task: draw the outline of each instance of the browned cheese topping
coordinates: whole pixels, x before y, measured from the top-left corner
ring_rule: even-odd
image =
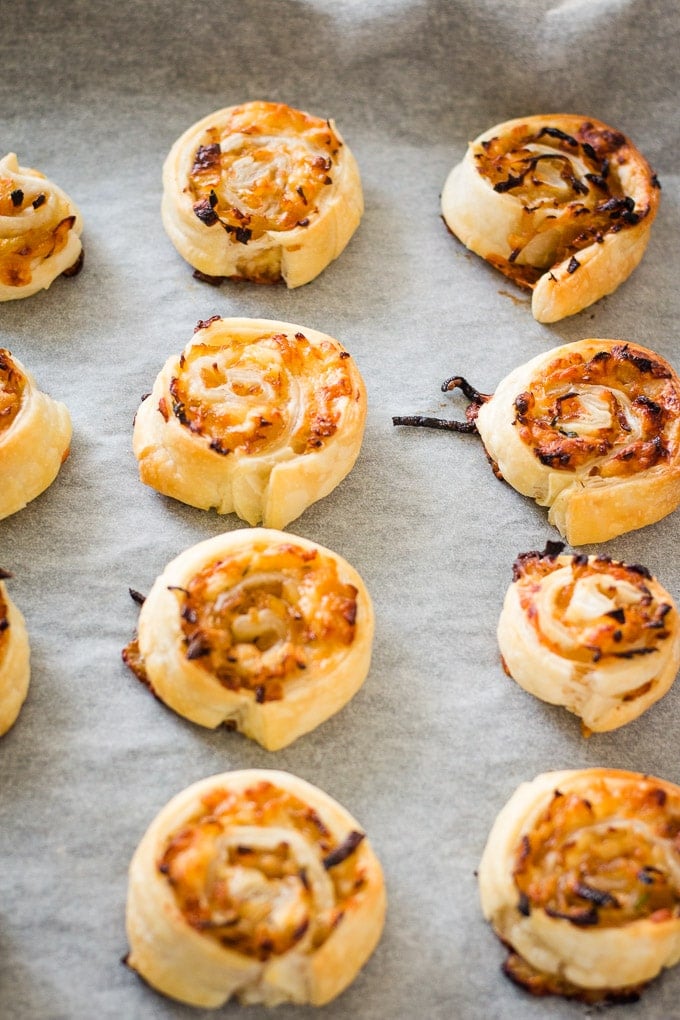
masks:
[[[11,427],[21,408],[23,396],[26,385],[26,380],[23,374],[18,370],[11,357],[10,352],[0,347],[0,436]]]
[[[170,403],[163,397],[158,408],[167,421],[171,413],[186,428],[207,440],[211,450],[223,455],[234,452],[249,455],[288,446],[298,455],[320,449],[326,440],[336,433],[344,407],[353,390],[347,355],[329,342],[312,345],[301,332],[293,335],[272,334],[246,340],[233,337],[224,346],[196,343],[180,359],[179,373],[170,382]]]
[[[680,382],[671,367],[631,344],[620,344],[599,352],[588,360],[578,353],[562,356],[546,367],[531,383],[528,391],[515,398],[516,424],[521,439],[544,465],[556,470],[580,470],[602,478],[630,476],[678,457],[678,423],[680,412]]]
[[[364,835],[353,831],[341,843],[333,837],[317,812],[298,798],[265,780],[242,791],[217,790],[205,797],[196,818],[170,838],[157,867],[167,877],[180,910],[189,925],[224,946],[262,961],[289,951],[308,935],[305,948],[310,952],[322,944],[352,904],[352,899],[365,884],[365,876],[354,852]],[[333,894],[330,902],[322,905],[315,903],[314,885],[303,862],[297,860],[293,843],[285,838],[288,833],[302,839],[330,879]],[[249,843],[248,829],[256,828],[264,836]]]
[[[543,553],[528,553],[519,557],[514,566],[514,576],[523,613],[536,631],[542,644],[558,655],[583,663],[602,662],[614,659],[628,659],[654,653],[669,636],[675,623],[675,609],[659,593],[659,587],[644,567],[616,562],[606,557],[591,558],[576,554],[566,563]],[[560,625],[553,638],[548,627],[542,627],[536,601],[544,579],[559,573],[559,587],[552,591],[550,608]],[[580,600],[585,603],[588,612],[573,611]],[[625,695],[624,701],[644,692],[639,690]],[[600,603],[601,609],[592,608]]]
[[[589,786],[587,796],[556,790],[550,804],[517,848],[513,876],[518,892],[519,911],[527,915],[533,910],[542,910],[552,917],[565,919],[578,926],[618,927],[643,918],[660,923],[680,916],[680,794],[647,779],[610,782],[599,778]]]
[[[583,121],[572,135],[546,124],[537,132],[522,124],[503,135],[481,143],[474,154],[478,171],[499,194],[508,193],[519,199],[527,212],[526,229],[509,235],[508,244],[512,255],[507,259],[492,255],[488,260],[518,284],[530,289],[546,270],[571,256],[567,272],[574,273],[579,267],[578,252],[594,243],[601,243],[605,236],[634,225],[650,213],[651,204],[636,207],[635,199],[625,194],[618,167],[630,159],[632,147],[623,134]],[[649,187],[658,188],[658,182],[649,169]],[[544,235],[545,244],[536,244],[538,235]],[[538,209],[545,214],[537,218],[530,216]],[[548,236],[554,234],[559,216],[559,237]]]
[[[357,588],[340,580],[335,560],[316,550],[309,550],[287,543],[251,552],[230,556],[203,569],[184,588],[174,590],[180,605],[186,657],[211,673],[230,690],[253,690],[259,703],[284,697],[286,681],[303,677],[307,668],[323,669],[342,657],[354,640],[357,605]]]
[[[64,207],[46,224],[31,227],[31,215],[45,203],[45,195],[38,192],[32,195],[27,195],[17,187],[12,179],[0,177],[0,217],[22,217],[26,227],[17,234],[12,233],[7,236],[0,236],[0,283],[9,286],[23,286],[31,284],[34,268],[47,258],[60,252],[66,245],[69,233],[75,222],[75,215],[62,215],[67,212],[65,203],[59,203]]]
[[[208,130],[194,157],[187,188],[196,215],[208,228],[221,224],[233,242],[244,244],[268,231],[285,231],[308,224],[316,214],[325,188],[332,183],[333,164],[341,144],[329,122],[278,103],[253,102],[234,108],[226,123]]]

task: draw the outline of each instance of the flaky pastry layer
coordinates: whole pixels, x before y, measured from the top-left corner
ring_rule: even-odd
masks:
[[[72,200],[57,186],[36,170],[19,166],[16,154],[10,153],[0,160],[0,302],[27,297],[49,287],[60,274],[72,275],[79,270],[82,253],[81,235],[83,227],[82,217]]]
[[[520,286],[532,290],[532,311],[538,322],[553,322],[578,312],[617,288],[630,274],[643,256],[659,201],[659,183],[648,163],[627,136],[597,120],[569,114],[549,114],[516,119],[492,127],[470,143],[464,159],[451,171],[442,193],[442,212],[449,229],[470,249],[481,256]]]
[[[137,639],[126,648],[123,656],[135,673],[174,711],[198,724],[213,728],[225,722],[271,751],[279,749],[322,723],[346,704],[363,683],[370,667],[374,622],[371,600],[359,573],[335,553],[308,540],[270,529],[243,529],[199,543],[175,558],[158,578],[141,607]]]
[[[492,397],[481,405],[475,422],[487,452],[504,479],[519,492],[550,508],[549,519],[572,546],[601,542],[660,520],[680,505],[680,379],[667,361],[648,349],[623,340],[586,339],[547,351],[512,371],[499,385]]]
[[[669,690],[680,667],[680,623],[674,600],[662,585],[642,566],[616,562],[607,557],[558,554],[562,544],[556,543],[557,549],[524,554],[515,561],[513,582],[506,593],[497,633],[502,658],[509,675],[528,692],[549,703],[563,706],[581,718],[585,733],[613,730],[637,718]]]
[[[163,808],[145,834],[130,863],[127,909],[128,963],[159,992],[192,1005],[217,1009],[233,996],[242,1003],[274,1005],[285,1002],[322,1005],[339,995],[353,980],[376,946],[383,928],[386,900],[381,866],[357,821],[340,805],[316,787],[288,773],[270,770],[249,770],[213,776],[186,788]]]
[[[510,951],[509,976],[535,994],[558,994],[592,1001],[633,997],[664,968],[680,961],[680,788],[666,781],[637,773],[599,768],[546,773],[519,787],[496,818],[478,869],[483,912]]]
[[[2,579],[11,576],[0,569],[0,736],[7,732],[15,722],[28,692],[30,676],[30,654],[28,637],[23,616],[10,598]]]
[[[70,416],[66,407],[39,390],[32,376],[7,349],[0,348],[0,519],[15,513],[43,492],[54,481],[64,460],[68,457],[72,430]]]
[[[357,366],[338,341],[317,331],[282,321],[238,318],[223,319],[217,316],[198,324],[195,334],[181,355],[169,358],[136,415],[132,442],[142,481],[166,495],[201,508],[236,514],[249,523],[282,529],[310,505],[330,493],[351,470],[360,452],[366,416],[366,389]]]
[[[363,210],[363,195],[357,162],[333,123],[279,103],[256,101],[219,110],[196,122],[174,144],[164,164],[162,212],[164,227],[177,250],[198,272],[214,279],[227,277],[265,283],[284,281],[290,289],[311,281],[342,252],[358,226]]]

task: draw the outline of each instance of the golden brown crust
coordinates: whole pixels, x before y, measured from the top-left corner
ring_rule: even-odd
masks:
[[[23,616],[11,600],[2,579],[0,581],[0,736],[7,732],[16,720],[27,694],[30,679],[29,644]],[[10,576],[0,569],[0,579]]]
[[[200,273],[212,278],[228,277],[266,283],[283,279],[290,288],[312,281],[343,250],[358,225],[363,209],[361,183],[355,159],[333,123],[280,103],[257,101],[221,109],[197,122],[177,140],[164,165],[162,216],[167,233],[180,254]]]
[[[498,626],[498,641],[506,671],[526,690],[545,701],[564,706],[583,720],[584,734],[614,729],[638,717],[669,690],[680,667],[680,619],[672,597],[642,565],[627,565],[601,556],[559,555],[560,544],[555,549],[521,555],[515,563],[513,583],[506,594]]]
[[[511,372],[499,385],[493,397],[479,408],[476,424],[490,458],[496,462],[503,478],[520,492],[551,508],[549,518],[572,545],[600,542],[654,522],[672,512],[680,502],[680,380],[670,364],[650,350],[623,340],[586,339],[550,350]]]
[[[358,573],[338,555],[307,540],[268,529],[247,529],[222,535],[194,546],[172,561],[155,583],[140,612],[138,643],[130,644],[123,655],[132,669],[171,709],[199,724],[213,728],[225,722],[272,750],[282,748],[335,713],[354,695],[365,679],[370,663],[374,622],[370,598]]]
[[[334,488],[352,468],[360,451],[366,415],[366,389],[355,363],[339,342],[317,331],[275,320],[214,318],[198,324],[195,335],[179,357],[172,356],[159,374],[150,397],[141,404],[134,423],[133,448],[140,465],[140,479],[159,491],[194,506],[226,513],[235,512],[249,523],[282,528]]]
[[[466,245],[522,287],[532,290],[532,312],[539,321],[551,322],[576,313],[617,288],[638,264],[646,247],[659,200],[659,185],[652,169],[627,136],[597,120],[569,114],[550,114],[517,119],[491,127],[470,144],[466,157],[450,174],[442,194],[442,210],[447,225]]]
[[[0,519],[15,513],[40,494],[53,482],[69,452],[71,435],[71,421],[66,407],[38,390],[34,380],[21,363],[4,348],[0,348]]]
[[[275,1005],[282,1002],[324,1004],[339,994],[355,977],[378,943],[384,922],[385,890],[380,865],[360,826],[347,811],[321,791],[291,774],[269,770],[253,770],[216,775],[184,790],[163,809],[146,832],[131,862],[126,924],[131,950],[127,963],[160,992],[193,1005],[216,1009],[233,996],[243,1003]]]
[[[19,166],[15,153],[10,153],[0,160],[0,302],[26,297],[48,287],[59,275],[72,273],[82,258],[82,218],[77,208],[67,195],[38,171]]]
[[[522,958],[527,967],[511,965],[512,976],[537,994],[588,994],[589,1001],[634,995],[663,969],[680,961],[680,860],[677,853],[680,830],[680,789],[664,780],[625,771],[593,768],[544,774],[518,788],[499,815],[491,831],[478,872],[483,911],[501,939]]]

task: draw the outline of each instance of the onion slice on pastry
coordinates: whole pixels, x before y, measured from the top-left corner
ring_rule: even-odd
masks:
[[[471,143],[463,160],[450,173],[442,193],[442,212],[449,229],[468,247],[522,287],[532,290],[532,312],[539,322],[553,322],[578,312],[615,289],[628,277],[643,256],[658,207],[659,183],[648,163],[628,137],[598,120],[570,114],[549,114],[516,119],[492,127]]]
[[[506,594],[496,633],[506,671],[521,687],[550,704],[561,705],[581,718],[585,733],[613,730],[638,717],[669,690],[680,667],[680,622],[673,598],[645,567],[617,562],[608,557],[562,554],[562,543],[549,543],[545,551],[520,554],[513,567],[513,581]]]
[[[607,339],[586,339],[546,351],[511,372],[498,386],[493,395],[479,393],[458,375],[444,382],[442,390],[460,387],[471,400],[465,424],[417,415],[392,418],[394,423],[479,433],[495,473],[522,494],[532,497],[539,505],[549,507],[548,519],[572,545],[598,543],[658,521],[680,506],[680,379],[668,361],[645,347],[626,341]]]
[[[602,768],[549,772],[521,785],[500,812],[488,838],[478,872],[482,911],[510,952],[505,968],[507,975],[536,995],[556,994],[587,1001],[631,1001],[663,969],[680,961],[680,788],[669,782],[638,773]]]
[[[377,945],[383,928],[386,900],[381,866],[361,827],[344,808],[322,791],[292,774],[271,770],[247,770],[213,776],[188,787],[162,809],[143,837],[130,864],[126,927],[131,951],[126,962],[159,992],[192,1005],[217,1009],[233,996],[243,1004],[276,1005],[285,1002],[322,1005],[336,997],[352,982]]]
[[[30,675],[30,660],[29,642],[24,620],[22,614],[9,597],[4,581],[12,575],[0,569],[0,737],[12,727],[17,718],[28,691]]]
[[[312,503],[328,494],[351,470],[361,449],[366,413],[366,389],[356,364],[339,342],[320,332],[277,320],[214,318],[198,324],[195,334],[181,355],[170,357],[156,380],[150,397],[143,401],[136,417],[132,442],[142,481],[165,494],[202,509],[214,508],[220,513],[235,512],[249,523],[282,529]]]
[[[82,217],[72,200],[57,186],[36,170],[19,166],[16,154],[10,153],[0,160],[0,302],[27,297],[49,287],[59,275],[75,275],[82,266],[82,246],[80,238],[83,227]]]
[[[276,102],[255,101],[219,110],[194,123],[173,145],[163,169],[162,220],[169,237],[182,257],[210,282],[233,278],[268,283],[284,280],[290,289],[311,281],[343,251],[357,227],[363,212],[363,196],[357,162],[333,122]]]
[[[0,348],[0,519],[15,513],[40,494],[54,481],[62,464],[69,454],[71,434],[71,421],[67,408],[38,389],[32,375],[5,348]]]
[[[365,680],[370,664],[374,624],[372,603],[358,572],[334,552],[307,540],[269,529],[241,529],[199,543],[172,560],[154,584],[141,609],[137,636],[124,651],[124,660],[164,703],[181,715],[203,726],[214,728],[225,722],[270,750],[279,749],[326,720],[348,702]]]

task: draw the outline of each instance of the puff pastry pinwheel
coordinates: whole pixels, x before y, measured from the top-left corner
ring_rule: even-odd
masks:
[[[34,380],[21,363],[4,348],[0,348],[0,519],[15,513],[40,494],[54,481],[62,464],[69,454],[71,434],[71,421],[67,408],[38,389]]]
[[[647,162],[627,136],[597,120],[569,114],[549,114],[516,119],[493,127],[471,142],[463,160],[451,171],[442,193],[442,211],[447,226],[468,247],[522,287],[532,290],[532,312],[539,322],[553,322],[578,312],[617,288],[637,266],[645,250],[659,201],[659,182]]]
[[[587,339],[551,349],[514,370],[500,383],[493,395],[481,394],[459,375],[441,384],[444,391],[460,388],[471,401],[464,423],[418,415],[393,417],[393,423],[479,433],[495,473],[519,492],[550,508],[548,518],[571,545],[598,543],[658,521],[680,506],[680,379],[669,363],[649,349],[622,340]]]
[[[219,110],[195,123],[174,143],[163,168],[162,218],[166,231],[179,253],[207,282],[218,282],[223,278],[245,279],[262,283],[284,281],[290,289],[311,281],[343,251],[358,225],[363,212],[363,195],[356,159],[342,139],[334,123],[279,103],[256,101]]]
[[[364,682],[370,666],[374,625],[372,603],[360,575],[338,555],[311,541],[269,529],[241,529],[198,543],[175,558],[157,579],[141,607],[137,637],[126,648],[122,656],[135,673],[173,710],[199,725],[214,728],[225,722],[270,750],[279,749],[320,724],[346,704]]]
[[[23,616],[8,595],[4,581],[12,575],[0,569],[0,736],[6,733],[12,726],[16,720],[27,694],[30,676],[30,654],[28,637]]]
[[[562,554],[562,543],[549,543],[545,551],[521,554],[514,563],[513,581],[506,594],[496,633],[506,672],[523,688],[546,702],[563,706],[581,718],[585,734],[615,729],[638,717],[668,691],[680,667],[680,624],[674,600],[645,567],[613,561],[610,557]]]
[[[556,994],[586,1001],[634,1001],[646,983],[680,960],[680,788],[664,780],[636,773],[602,768],[548,772],[519,787],[499,814],[488,838],[478,872],[482,911],[510,952],[504,970],[510,978],[536,995]]]
[[[249,523],[282,529],[314,502],[328,494],[351,470],[361,449],[366,413],[366,387],[352,358],[336,340],[317,331],[274,320],[214,318],[198,324],[194,336],[181,355],[169,358],[157,379],[150,397],[143,401],[136,416],[133,443],[142,481],[164,494],[200,508],[215,508],[219,514],[234,512]]]
[[[213,776],[188,787],[165,806],[149,827],[130,862],[127,925],[130,953],[126,962],[159,992],[192,1005],[217,1009],[233,996],[243,1004],[276,1005],[285,1002],[322,1005],[339,995],[354,979],[378,943],[384,923],[386,896],[381,866],[361,827],[344,808],[316,787],[286,772],[267,770],[249,770]]]
[[[15,153],[10,153],[0,160],[0,301],[28,297],[49,286],[60,275],[75,275],[82,267],[82,246],[80,238],[83,228],[82,217],[71,199],[58,187],[37,170],[20,167]]]

